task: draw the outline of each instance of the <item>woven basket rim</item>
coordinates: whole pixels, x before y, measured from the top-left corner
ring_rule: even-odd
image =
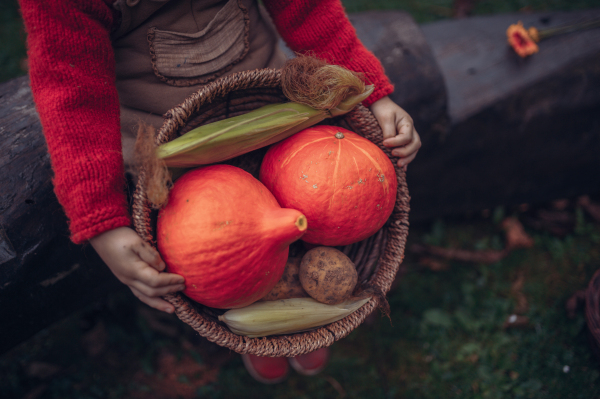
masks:
[[[168,294],[163,298],[175,306],[177,316],[208,340],[242,354],[251,354],[263,356],[286,356],[291,357],[311,352],[317,349],[325,347],[346,336],[363,322],[368,315],[380,305],[380,298],[374,297],[360,308],[345,318],[325,326],[301,333],[254,338],[236,335],[224,326],[200,313],[195,308],[182,293]],[[178,130],[184,127],[189,118],[200,111],[202,106],[224,97],[233,91],[258,88],[281,88],[281,70],[268,68],[236,73],[220,78],[206,85],[164,115],[164,121],[156,136],[155,144],[159,145],[173,139]],[[383,294],[387,294],[402,262],[408,231],[409,196],[404,170],[394,163],[397,175],[398,189],[395,207],[391,217],[383,228],[387,230],[388,237],[386,246],[382,249],[378,267],[373,274],[371,281]],[[143,184],[146,172],[141,166],[138,176],[138,181],[133,197],[133,220],[136,231],[145,241],[153,244],[150,216],[151,211]],[[369,139],[381,148],[391,158],[390,150],[382,144],[382,135],[380,127],[371,112],[360,104],[343,118],[351,124],[360,135],[365,136],[365,131],[371,133]]]
[[[600,268],[593,275],[588,284],[588,286],[585,292],[585,317],[589,332],[593,338],[597,348],[600,348]]]

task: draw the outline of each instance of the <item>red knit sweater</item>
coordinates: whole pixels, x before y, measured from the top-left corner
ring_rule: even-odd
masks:
[[[115,62],[109,34],[118,17],[112,6],[113,0],[19,0],[28,36],[28,50],[31,86],[53,166],[55,192],[68,217],[72,241],[81,243],[105,231],[130,224],[125,192],[124,166],[122,158],[118,95],[115,85]],[[367,106],[392,92],[393,88],[386,76],[380,63],[358,40],[339,0],[265,0],[264,4],[270,13],[279,33],[293,51],[310,52],[328,61],[365,74],[376,87],[376,92],[363,103]]]

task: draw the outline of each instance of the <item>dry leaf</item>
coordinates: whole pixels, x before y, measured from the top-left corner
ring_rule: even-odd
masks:
[[[534,246],[534,241],[525,231],[522,225],[518,219],[514,217],[507,217],[502,221],[501,226],[505,230],[506,236],[506,249],[510,250],[522,248],[530,248]]]
[[[414,244],[409,248],[413,253],[420,254],[427,254],[437,256],[446,259],[466,262],[483,263],[495,263],[501,260],[508,254],[508,250],[484,250],[478,251],[459,249],[446,248],[419,244]]]
[[[559,199],[551,202],[552,207],[554,210],[563,211],[569,206],[570,202],[568,199]]]
[[[449,265],[448,263],[441,260],[429,257],[423,257],[419,259],[419,264],[433,271],[444,271],[449,269]]]
[[[580,205],[595,221],[600,222],[600,204],[599,204],[592,202],[588,195],[584,196],[583,196],[578,199],[578,205]]]
[[[511,287],[511,292],[512,296],[516,299],[517,303],[513,313],[520,314],[525,314],[528,310],[528,302],[526,297],[522,291],[524,283],[524,274],[521,270],[518,274],[517,279],[513,283]]]

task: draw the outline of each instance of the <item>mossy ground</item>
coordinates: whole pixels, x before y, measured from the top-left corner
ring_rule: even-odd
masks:
[[[600,225],[579,207],[573,205],[562,213],[569,216],[572,223],[565,234],[554,235],[545,230],[526,229],[536,242],[533,248],[515,250],[499,262],[488,264],[439,260],[434,270],[409,250],[396,284],[388,296],[392,311],[390,320],[377,313],[347,337],[332,346],[332,358],[324,372],[314,377],[300,376],[293,372],[286,382],[271,387],[257,383],[245,371],[240,357],[199,337],[175,317],[150,310],[139,303],[125,290],[111,294],[107,299],[54,325],[0,358],[0,398],[19,398],[28,393],[40,398],[273,398],[284,399],[312,398],[594,398],[600,396],[600,359],[594,357],[582,309],[570,318],[565,308],[567,300],[578,290],[585,289],[594,272],[600,268]],[[419,243],[472,250],[504,248],[505,235],[499,223],[507,214],[525,221],[536,213],[499,208],[486,217],[456,218],[411,226],[408,246]],[[507,320],[515,313],[525,322],[517,327],[506,328]]]

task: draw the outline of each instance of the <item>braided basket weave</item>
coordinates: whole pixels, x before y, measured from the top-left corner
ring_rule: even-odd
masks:
[[[170,141],[196,126],[241,114],[271,103],[288,101],[281,92],[281,71],[274,69],[261,69],[229,75],[208,84],[164,115],[164,122],[155,138],[155,144],[160,145]],[[178,317],[205,338],[238,353],[277,357],[283,356],[292,357],[326,347],[346,336],[364,321],[367,316],[385,299],[374,296],[370,301],[350,315],[338,321],[307,332],[258,338],[250,338],[232,333],[226,326],[217,320],[219,310],[207,308],[190,300],[182,294],[174,293],[162,298],[174,305]],[[359,281],[367,281],[378,291],[387,294],[403,259],[408,229],[409,198],[404,171],[396,165],[398,189],[395,207],[389,220],[379,232],[366,240],[340,249],[350,257],[357,266]],[[353,111],[339,118],[326,120],[327,123],[346,127],[376,143],[389,157],[391,151],[382,145],[382,132],[375,118],[367,108],[359,105]],[[133,211],[134,226],[138,234],[146,241],[153,244],[155,216],[148,202],[144,184],[146,171],[141,167],[134,196]],[[256,176],[266,148],[236,158],[229,163],[242,168]]]

